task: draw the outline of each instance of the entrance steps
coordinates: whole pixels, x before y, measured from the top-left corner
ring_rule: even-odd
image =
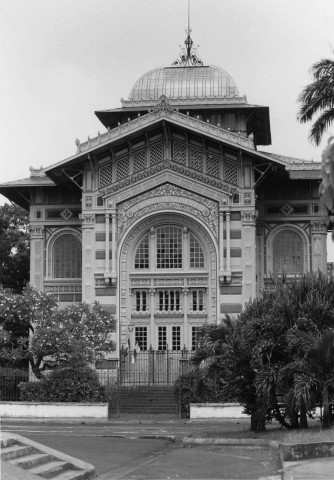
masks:
[[[7,432],[1,432],[1,454],[2,470],[8,473],[9,478],[17,478],[37,479],[41,477],[46,479],[61,480],[80,480],[93,478],[95,475],[95,470],[93,466],[87,463],[52,449],[26,438]],[[12,477],[13,473],[17,476]]]
[[[179,410],[178,402],[175,396],[173,387],[161,385],[157,386],[153,385],[131,385],[127,386],[123,385],[115,389],[109,403],[109,415],[136,414],[168,416],[178,416]]]

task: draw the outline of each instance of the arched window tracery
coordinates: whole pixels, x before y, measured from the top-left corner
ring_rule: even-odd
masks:
[[[279,274],[284,273],[292,275],[298,275],[304,273],[303,263],[303,241],[299,234],[291,230],[287,230],[279,232],[273,241],[273,267],[274,273]]]

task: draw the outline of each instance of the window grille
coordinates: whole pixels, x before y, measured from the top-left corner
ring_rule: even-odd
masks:
[[[135,341],[138,345],[141,351],[147,351],[147,327],[146,327],[140,326],[142,327],[135,327]]]
[[[177,162],[185,165],[186,163],[186,147],[184,144],[174,141],[173,142],[173,160]]]
[[[160,162],[164,159],[163,150],[163,144],[161,143],[158,143],[150,145],[150,164],[152,165],[156,164]]]
[[[167,348],[167,327],[165,326],[159,326],[158,329],[158,350],[166,350]]]
[[[310,194],[308,186],[308,184],[303,182],[296,182],[295,189],[295,198],[309,198]]]
[[[62,203],[72,203],[72,190],[68,188],[63,188],[61,194],[62,199]]]
[[[173,351],[177,351],[181,350],[181,327],[179,326],[172,326],[172,349]]]
[[[233,113],[226,113],[224,116],[224,128],[227,130],[236,131],[236,115]]]
[[[198,342],[198,336],[201,327],[197,326],[193,326],[191,332],[192,336],[191,341],[191,348],[192,350],[196,350]]]
[[[147,292],[145,291],[136,291],[136,311],[139,312],[143,312],[147,311]]]
[[[180,291],[178,290],[166,290],[162,291],[159,291],[159,302],[158,307],[159,311],[172,312],[176,311],[180,311]]]
[[[53,278],[80,278],[82,269],[82,251],[80,242],[75,235],[69,234],[64,234],[56,239],[53,246]]]
[[[99,188],[109,185],[112,183],[112,164],[111,162],[99,168]]]
[[[278,234],[274,240],[273,249],[274,273],[279,274],[285,273],[288,274],[303,274],[303,243],[301,237],[296,233],[292,231],[286,231]]]
[[[146,168],[147,164],[147,159],[146,148],[137,151],[133,153],[133,172],[137,172]]]
[[[228,182],[233,184],[238,185],[239,181],[239,170],[238,166],[234,164],[229,162],[225,162],[224,175],[224,180]]]
[[[207,174],[220,178],[220,158],[217,156],[210,154],[208,154],[207,157]]]
[[[191,147],[189,149],[189,153],[190,157],[189,159],[190,163],[190,167],[200,171],[203,171],[203,151]]]
[[[116,176],[117,180],[120,180],[128,176],[129,174],[129,157],[127,156],[117,161],[116,166]]]
[[[135,269],[145,269],[149,268],[149,235],[146,235],[140,242],[136,252],[135,259]]]
[[[189,236],[190,252],[190,267],[193,268],[203,268],[204,266],[204,253],[202,248],[196,237],[195,237],[191,232]]]
[[[157,269],[166,268],[182,268],[182,233],[181,228],[175,227],[162,227],[157,229]]]
[[[204,291],[202,290],[194,290],[196,291],[192,291],[192,311],[196,312],[203,311],[204,309]]]

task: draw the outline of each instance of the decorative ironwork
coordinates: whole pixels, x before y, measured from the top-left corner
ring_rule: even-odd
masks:
[[[172,65],[177,66],[185,67],[186,66],[203,66],[203,61],[199,57],[197,53],[197,49],[193,47],[193,41],[190,36],[191,32],[190,23],[190,8],[188,3],[188,27],[185,31],[187,35],[186,39],[184,42],[185,48],[180,46],[181,50],[178,58],[174,61]]]

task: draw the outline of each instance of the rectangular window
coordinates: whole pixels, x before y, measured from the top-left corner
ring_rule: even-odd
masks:
[[[139,347],[141,351],[147,351],[147,327],[135,327],[135,342]]]
[[[179,326],[173,326],[172,329],[172,350],[175,351],[179,351],[181,348],[181,327]]]
[[[192,333],[191,346],[192,350],[196,350],[198,341],[198,334],[200,330],[201,327],[197,326],[193,326],[192,329]]]
[[[157,230],[157,269],[164,268],[182,268],[182,230],[177,227],[162,227]]]
[[[147,292],[145,291],[137,291],[135,295],[136,301],[136,311],[138,312],[142,312],[147,311]]]
[[[179,311],[180,309],[180,291],[167,290],[165,291],[159,291],[159,303],[158,307],[159,311]]]
[[[196,291],[192,291],[192,310],[195,311],[203,311],[204,309],[204,294],[203,290],[194,290]]]
[[[158,350],[167,350],[167,327],[165,326],[159,326],[158,329]]]

